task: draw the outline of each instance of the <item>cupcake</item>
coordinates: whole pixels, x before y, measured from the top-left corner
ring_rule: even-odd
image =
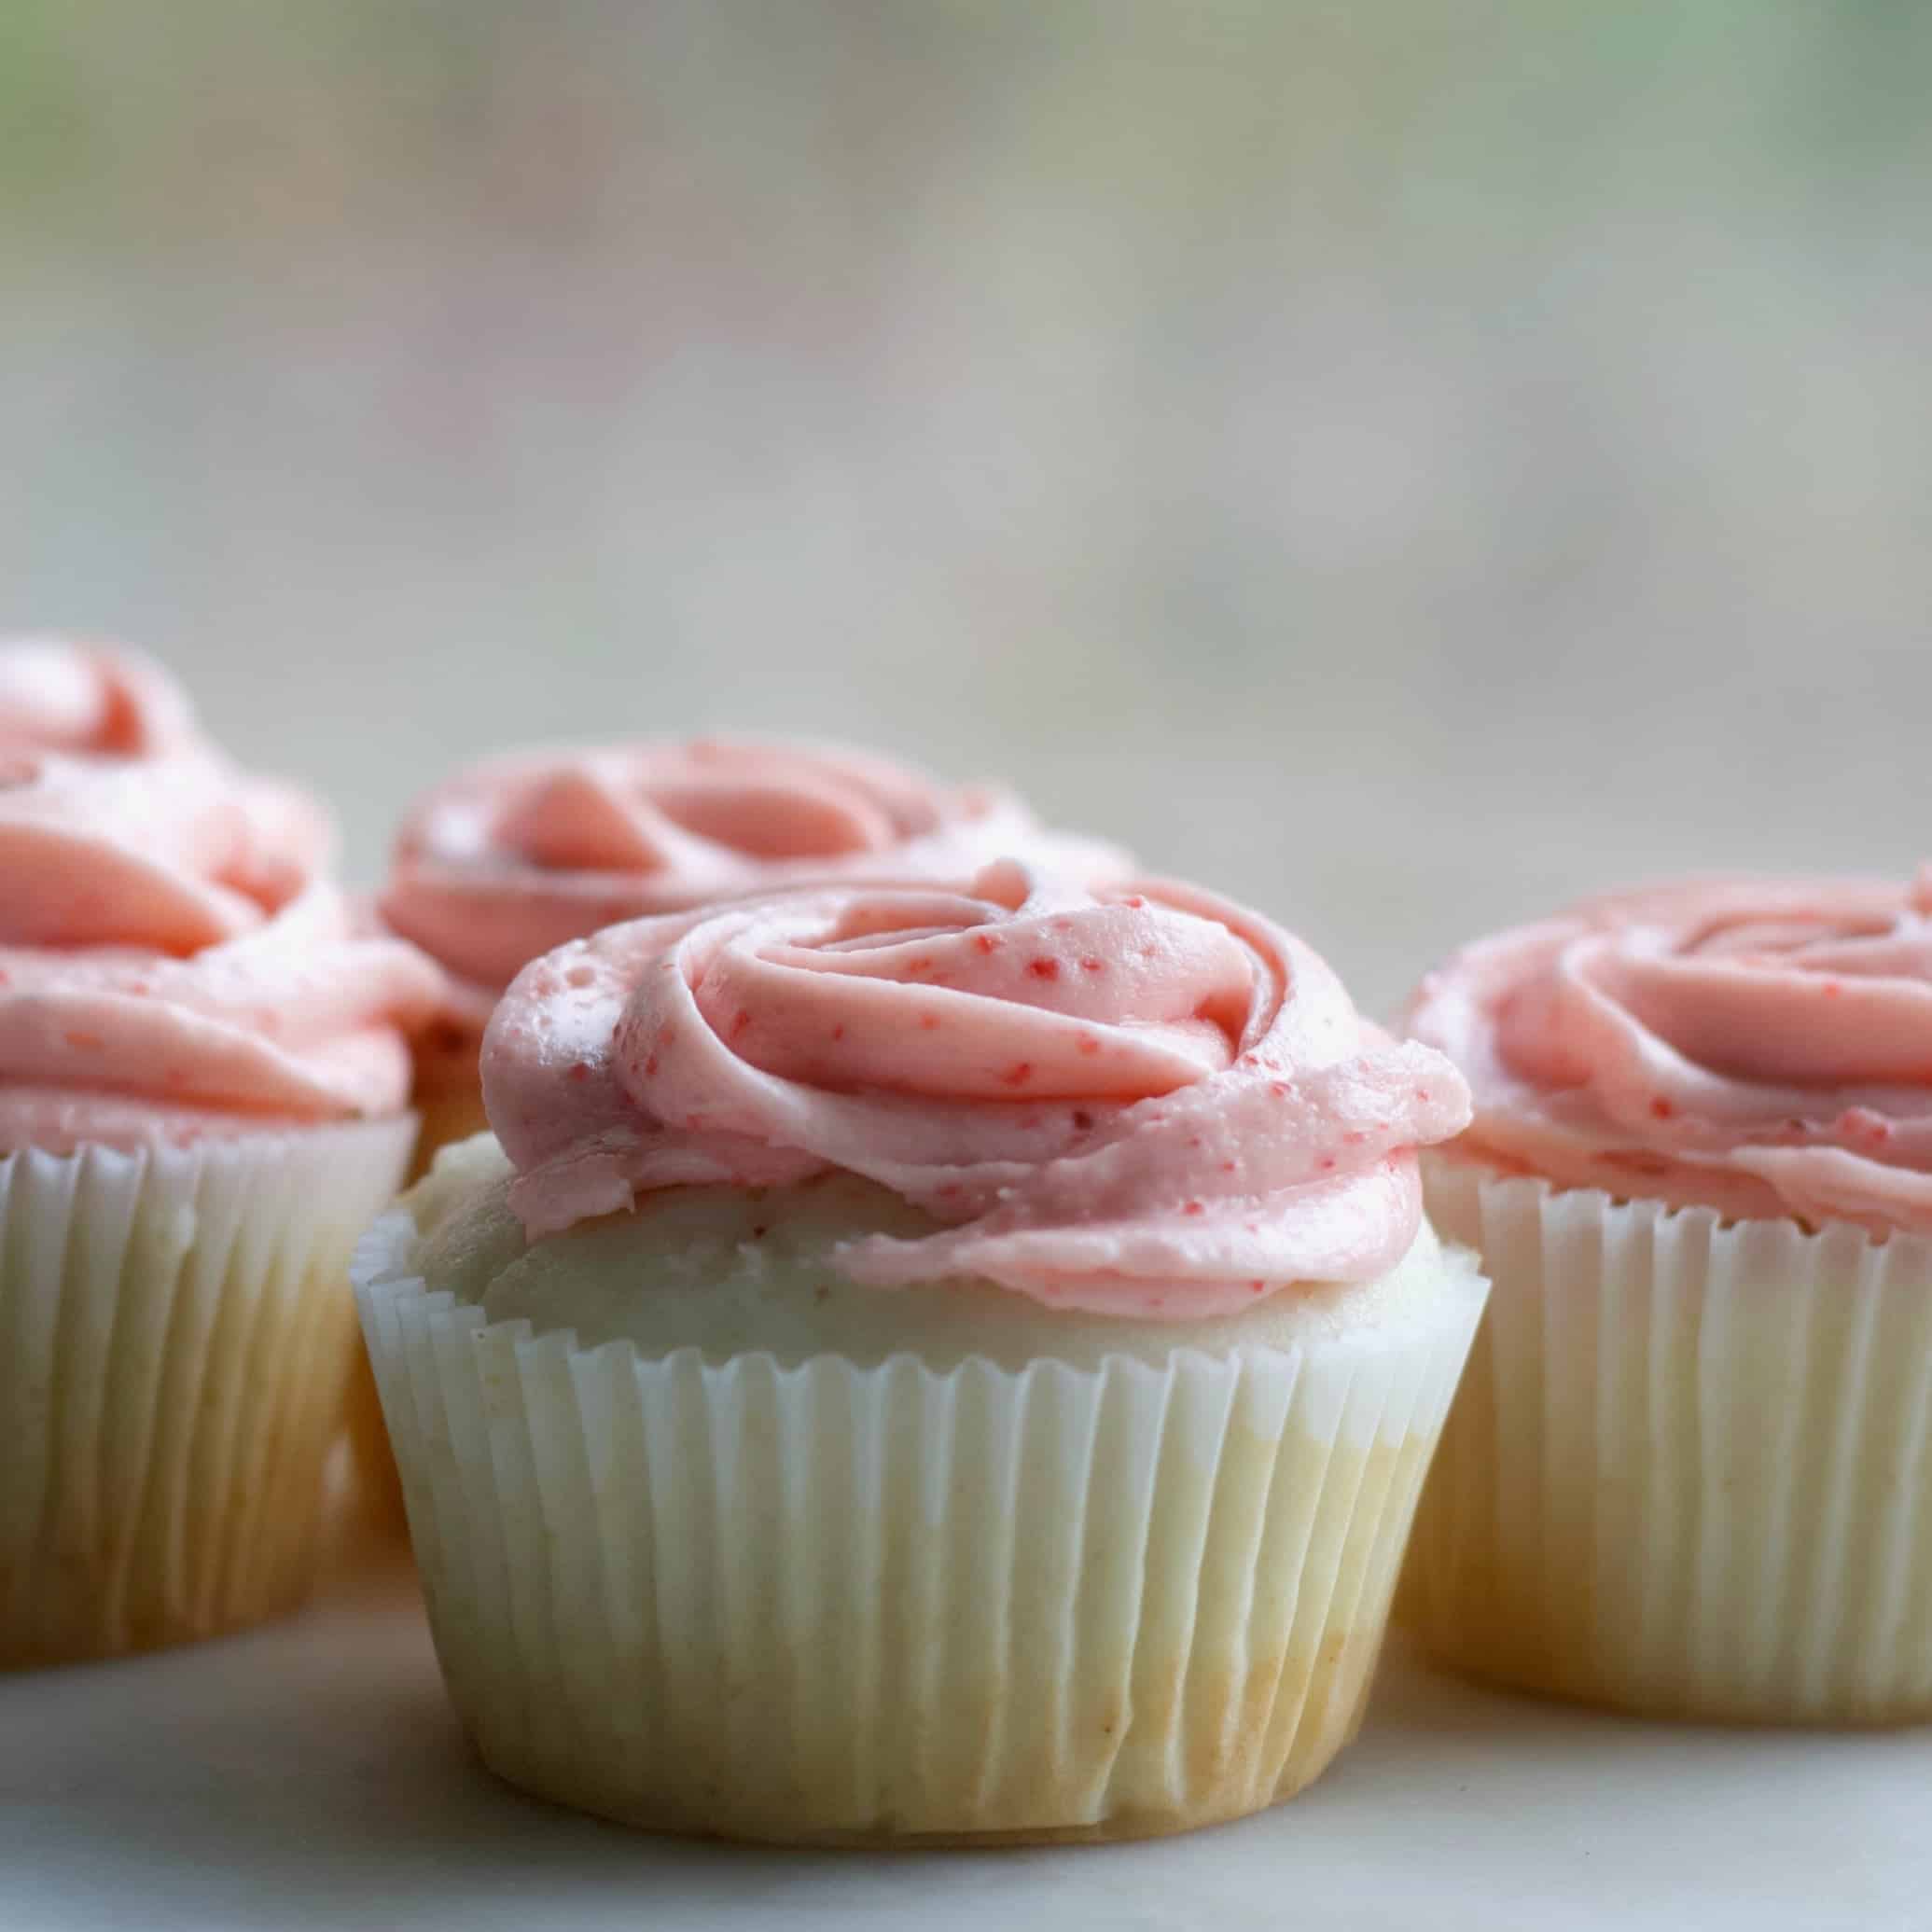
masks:
[[[404,1028],[436,1008],[439,974],[399,940],[354,938],[342,897],[323,875],[327,824],[299,794],[242,774],[199,738],[180,693],[154,666],[124,654],[35,643],[0,648],[0,1429],[7,1474],[0,1488],[0,1665],[99,1657],[213,1634],[285,1610],[300,1597],[312,1568],[324,1458],[338,1431],[355,1326],[344,1273],[355,1233],[393,1193],[412,1141]]]
[[[1424,981],[1409,1017],[1411,1033],[1456,1060],[1474,1088],[1474,1124],[1425,1164],[1430,1213],[1445,1232],[1480,1248],[1495,1291],[1422,1508],[1404,1587],[1404,1613],[1439,1661],[1494,1680],[1660,1717],[1789,1723],[1896,1723],[1932,1716],[1932,878],[1910,888],[1882,882],[1717,881],[1611,897],[1470,947]]]
[[[847,884],[633,922],[563,946],[521,971],[491,1021],[482,1059],[491,1136],[454,1147],[363,1243],[354,1275],[446,1683],[485,1762],[528,1791],[646,1828],[799,1842],[1115,1839],[1179,1830],[1268,1806],[1315,1778],[1358,1726],[1415,1500],[1486,1291],[1470,1256],[1441,1244],[1423,1220],[1416,1152],[1467,1119],[1464,1085],[1440,1056],[1365,1025],[1325,965],[1269,922],[1181,884],[1087,888],[1000,861],[963,887]]]
[[[540,751],[498,758],[459,772],[415,805],[400,830],[380,910],[391,929],[422,946],[447,969],[450,989],[442,1010],[415,1041],[414,1103],[424,1120],[416,1169],[425,1169],[438,1147],[486,1127],[478,1065],[483,1030],[503,990],[523,965],[564,942],[622,921],[817,883],[879,879],[963,881],[991,858],[1016,852],[1081,878],[1127,870],[1127,855],[1099,841],[1046,830],[1014,795],[990,785],[949,786],[875,755],[829,745],[702,740]],[[351,1395],[351,1432],[368,1494],[400,1524],[400,1500],[373,1383],[363,1364]]]

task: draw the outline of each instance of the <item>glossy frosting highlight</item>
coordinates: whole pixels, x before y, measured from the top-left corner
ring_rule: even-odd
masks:
[[[341,893],[323,876],[332,839],[326,816],[299,792],[240,773],[196,736],[188,704],[157,669],[104,654],[38,645],[0,649],[0,1152],[31,1146],[62,1152],[92,1141],[129,1146],[397,1112],[408,1095],[409,1060],[399,1025],[424,1021],[441,997],[441,976],[421,953],[392,938],[363,936]]]
[[[1468,946],[1424,981],[1409,1015],[1411,1032],[1455,1059],[1470,1080],[1477,1114],[1462,1147],[1476,1156],[1559,1183],[1713,1208],[1730,1216],[1855,1221],[1878,1235],[1895,1228],[1932,1234],[1932,873],[1908,886],[1883,881],[1717,880],[1603,897],[1557,918]]]
[[[869,1238],[844,1246],[840,1263],[854,1279],[882,1286],[974,1275],[1057,1306],[1181,1321],[1232,1311],[1289,1282],[1369,1280],[1396,1266],[1422,1223],[1415,1148],[1455,1134],[1468,1116],[1464,1082],[1437,1053],[1388,1039],[1358,1017],[1338,980],[1310,950],[1266,921],[1191,887],[1159,882],[1094,890],[1003,860],[966,888],[848,885],[639,921],[563,946],[521,972],[491,1022],[482,1060],[489,1119],[519,1173],[509,1200],[532,1239],[631,1205],[640,1191],[688,1183],[779,1184],[840,1170],[873,1180],[945,1224],[924,1239]]]
[[[427,949],[458,980],[458,1010],[480,1027],[500,991],[531,958],[611,924],[727,898],[866,878],[964,880],[994,857],[1017,852],[1083,879],[1125,873],[1132,862],[1114,847],[1042,828],[1019,799],[992,786],[948,786],[873,755],[821,744],[700,740],[535,752],[491,760],[456,774],[414,806],[399,835],[381,910],[390,927]]]

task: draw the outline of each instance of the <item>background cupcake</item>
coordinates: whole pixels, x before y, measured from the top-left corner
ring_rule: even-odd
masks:
[[[1495,1291],[1420,1516],[1405,1594],[1408,1611],[1439,1658],[1502,1680],[1664,1715],[1791,1721],[1897,1721],[1932,1713],[1932,896],[1925,877],[1911,891],[1884,882],[1715,881],[1614,897],[1470,947],[1425,981],[1410,1015],[1413,1033],[1456,1058],[1474,1088],[1474,1125],[1427,1169],[1431,1212],[1445,1231],[1480,1246]]]
[[[185,702],[152,665],[115,653],[36,643],[0,649],[0,1664],[95,1656],[208,1634],[287,1607],[308,1582],[325,1455],[337,1432],[354,1327],[341,1275],[354,1237],[400,1178],[411,1137],[404,1027],[435,1008],[440,977],[426,959],[395,938],[355,938],[341,896],[322,877],[328,827],[300,794],[241,774],[195,736]]]
[[[1359,1721],[1416,1493],[1482,1300],[1480,1277],[1423,1224],[1414,1149],[1460,1127],[1467,1097],[1446,1062],[1366,1027],[1322,963],[1268,923],[1189,888],[1161,883],[1094,893],[999,864],[964,890],[852,885],[634,923],[567,945],[524,969],[492,1021],[483,1066],[495,1142],[453,1148],[364,1246],[356,1273],[439,1652],[454,1703],[490,1765],[531,1790],[645,1825],[781,1839],[1111,1837],[1184,1828],[1275,1801],[1319,1773]]]

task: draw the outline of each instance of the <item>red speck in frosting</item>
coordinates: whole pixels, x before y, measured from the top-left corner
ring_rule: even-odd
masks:
[[[998,937],[993,934],[982,931],[975,934],[974,942],[977,948],[981,953],[990,954],[1000,949],[1003,942]]]
[[[1281,1080],[1274,1080],[1270,1083],[1271,1091],[1278,1098],[1286,1098],[1290,1096],[1292,1091],[1288,1083]]]
[[[927,1012],[921,1015],[920,1023],[923,1030],[937,1030],[940,1023],[939,1017],[936,1014]]]
[[[1027,969],[1031,976],[1047,980],[1055,980],[1060,977],[1061,967],[1058,960],[1049,956],[1037,956],[1029,963]]]
[[[919,974],[930,973],[933,969],[934,962],[930,955],[920,955],[907,962],[907,969],[909,973]]]
[[[841,1022],[834,1025],[831,1031],[831,1038],[835,1041],[841,1041],[846,1036],[846,1026]]]
[[[660,1048],[670,1046],[674,1038],[674,1028],[668,1022],[659,1027],[657,1034],[657,1043]]]
[[[1650,1113],[1659,1119],[1668,1119],[1674,1117],[1676,1110],[1675,1105],[1666,1097],[1660,1095],[1653,1098],[1650,1104]]]
[[[657,1053],[648,1054],[644,1063],[644,1073],[647,1077],[655,1076],[659,1070],[660,1063]]]
[[[589,1063],[580,1060],[575,1063],[569,1070],[568,1077],[575,1082],[582,1082],[590,1077],[592,1070]]]
[[[1249,1282],[1250,1292],[1258,1294],[1263,1292],[1266,1286],[1265,1281],[1258,1279]]]
[[[752,1023],[752,1013],[747,1009],[741,1009],[734,1019],[730,1031],[730,1037],[735,1038],[742,1035]]]
[[[1072,1124],[1077,1131],[1084,1133],[1091,1130],[1093,1123],[1093,1115],[1085,1109],[1075,1109],[1071,1117]]]
[[[63,1035],[66,1044],[77,1049],[99,1049],[104,1044],[102,1036],[94,1033],[78,1030],[67,1030]]]
[[[1095,1055],[1101,1051],[1101,1042],[1096,1036],[1090,1035],[1081,1035],[1078,1040],[1078,1050],[1084,1055]]]
[[[1105,962],[1099,957],[1088,956],[1082,958],[1079,963],[1082,970],[1091,974],[1099,974],[1105,970]]]
[[[1126,897],[1122,901],[1123,905],[1131,909],[1139,910],[1144,909],[1147,902],[1144,897],[1139,895]]]
[[[1237,1171],[1237,1163],[1232,1160],[1226,1160],[1221,1162],[1221,1171],[1225,1173],[1233,1173]]]
[[[1199,1199],[1190,1199],[1184,1203],[1183,1212],[1188,1216],[1200,1216],[1204,1214],[1204,1203]]]
[[[1017,1087],[1024,1085],[1032,1078],[1034,1071],[1032,1063],[1028,1062],[1019,1062],[1011,1065],[1001,1077],[1003,1083],[1008,1086]]]
[[[1367,1135],[1364,1132],[1357,1130],[1350,1130],[1343,1133],[1342,1138],[1345,1145],[1355,1146],[1363,1144],[1367,1140]]]
[[[1334,1171],[1338,1164],[1335,1157],[1326,1157],[1320,1161],[1321,1170],[1326,1171]]]

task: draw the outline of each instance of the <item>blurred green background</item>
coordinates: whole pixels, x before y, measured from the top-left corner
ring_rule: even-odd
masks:
[[[272,7],[205,0],[144,9],[0,0],[0,575],[13,623],[122,634],[170,658],[239,750],[327,787],[368,877],[405,796],[457,756],[516,739],[746,725],[875,739],[956,772],[1006,770],[1058,815],[1108,825],[1147,855],[1268,903],[1386,1003],[1430,953],[1477,926],[1627,874],[1736,864],[1899,869],[1920,856],[1932,654],[1932,8],[1874,0],[1302,5],[458,3]]]

